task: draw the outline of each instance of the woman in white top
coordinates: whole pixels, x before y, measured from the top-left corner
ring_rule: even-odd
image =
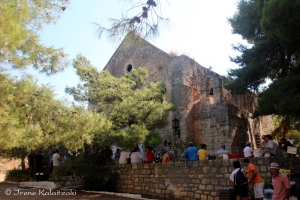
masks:
[[[143,158],[140,152],[140,151],[139,147],[135,147],[133,151],[130,156],[131,160],[131,164],[143,163]]]
[[[129,153],[126,151],[121,151],[119,160],[119,164],[127,164],[127,158],[129,158]]]
[[[251,146],[251,142],[247,141],[246,144],[246,146],[243,151],[244,153],[244,158],[254,157],[253,156],[253,150]]]

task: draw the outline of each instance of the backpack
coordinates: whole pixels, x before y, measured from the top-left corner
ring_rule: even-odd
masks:
[[[234,184],[237,186],[247,185],[248,184],[248,180],[247,179],[241,170],[241,167],[235,175],[234,178]]]

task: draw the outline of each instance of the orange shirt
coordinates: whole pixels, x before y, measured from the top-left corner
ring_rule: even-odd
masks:
[[[163,156],[162,159],[162,163],[169,162],[170,162],[170,158],[167,156]]]
[[[249,164],[248,166],[248,170],[249,178],[251,179],[253,175],[253,170],[256,170],[257,174],[253,180],[251,181],[255,184],[260,183],[264,181],[261,177],[255,165],[253,164]]]

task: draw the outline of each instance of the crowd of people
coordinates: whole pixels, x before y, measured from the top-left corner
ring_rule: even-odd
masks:
[[[139,147],[135,147],[131,152],[124,151],[118,148],[115,153],[115,157],[116,163],[123,164],[147,163],[160,162],[175,162],[175,153],[172,147],[172,143],[165,141],[161,148],[161,152],[157,153],[152,147],[148,146],[146,148],[144,157],[141,153]],[[229,150],[225,150],[225,144],[221,144],[221,148],[215,153],[208,153],[206,144],[202,144],[199,150],[190,141],[187,148],[184,153],[184,158],[188,161],[220,159],[229,159]],[[287,138],[282,138],[278,144],[272,140],[272,135],[265,135],[262,137],[261,148],[262,156],[268,157],[269,156],[277,156],[290,157],[291,155],[287,153],[288,146],[292,146],[291,142],[286,139]],[[251,141],[247,141],[243,150],[244,155],[240,155],[240,158],[247,158],[254,157],[254,154]]]
[[[244,166],[247,167],[248,176],[245,171],[241,166],[239,160],[234,161],[233,164],[234,169],[231,174],[229,180],[234,186],[235,195],[237,200],[248,200],[249,198],[248,190],[252,191],[256,200],[263,200],[264,196],[264,184],[265,184],[263,179],[260,175],[258,168],[253,164],[252,164],[248,158],[244,158],[243,161]],[[270,164],[270,171],[272,175],[272,183],[274,190],[272,199],[277,200],[288,200],[290,196],[291,190],[291,185],[289,180],[286,175],[280,172],[280,167],[278,163],[274,162]]]
[[[47,168],[48,166],[49,172],[49,180],[55,180],[55,172],[57,167],[61,164],[65,162],[67,158],[66,156],[62,156],[59,154],[59,150],[58,149],[50,152],[50,156],[47,162],[44,156],[40,150],[36,153],[35,149],[30,151],[32,152],[28,155],[28,164],[30,172],[30,181],[36,180],[37,182],[46,180],[44,175],[45,173],[45,168]]]
[[[288,155],[287,150],[289,146],[293,146],[293,144],[285,138],[281,138],[280,142],[277,143],[273,141],[273,140],[272,136],[268,134],[269,135],[264,135],[262,136],[262,140],[260,146],[262,156],[267,157],[273,156],[277,156],[286,158],[290,158],[291,156],[291,154],[289,154]],[[244,152],[244,156],[245,158],[254,157],[253,150],[251,146],[252,145],[251,142],[247,141],[246,144],[246,146],[243,151]]]
[[[141,163],[166,162],[175,162],[175,154],[173,149],[172,148],[172,143],[170,142],[164,141],[164,143],[162,147],[161,146],[161,151],[162,153],[158,152],[158,153],[150,146],[146,146],[145,155],[144,157],[141,153],[141,149],[137,146],[131,151],[125,151],[118,148],[117,149],[115,153],[114,158],[116,164],[136,164]]]

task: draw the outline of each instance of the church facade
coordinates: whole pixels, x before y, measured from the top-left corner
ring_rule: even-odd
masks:
[[[165,83],[167,92],[166,95],[167,100],[175,104],[176,108],[169,116],[169,125],[159,131],[165,140],[174,142],[188,138],[198,144],[206,143],[209,152],[215,152],[220,148],[220,144],[225,144],[226,148],[232,153],[241,153],[247,140],[253,143],[254,148],[258,147],[262,134],[268,134],[273,126],[272,120],[270,116],[266,116],[253,119],[251,117],[257,104],[257,99],[255,95],[249,93],[242,95],[233,95],[223,87],[222,77],[218,74],[209,69],[202,66],[192,59],[185,55],[177,56],[172,56],[156,47],[138,36],[134,36],[129,34],[124,39],[111,58],[104,69],[109,71],[113,76],[120,77],[139,67],[147,67],[150,81],[161,81]],[[180,137],[173,132],[172,121],[174,117],[178,118],[180,126]]]

